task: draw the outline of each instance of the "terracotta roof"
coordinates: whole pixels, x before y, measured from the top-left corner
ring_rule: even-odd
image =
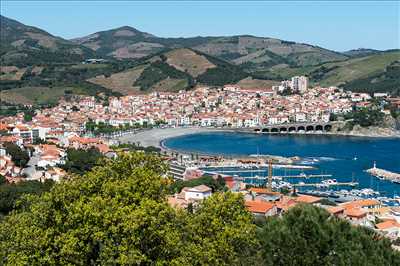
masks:
[[[279,195],[282,193],[269,191],[267,188],[250,188],[249,191],[259,194],[264,194],[275,195]]]
[[[326,209],[329,213],[334,214],[336,214],[344,211],[345,209],[343,207],[339,206],[333,206],[335,207],[330,207]]]
[[[276,205],[278,208],[283,210],[286,211],[290,208],[296,205],[298,203],[295,200],[289,197],[285,196],[283,196],[276,204]]]
[[[340,205],[343,206],[346,208],[364,207],[368,207],[378,205],[381,203],[377,200],[371,199],[361,199],[363,200],[358,200],[347,202]]]
[[[253,213],[265,213],[270,210],[275,206],[273,203],[261,201],[245,201],[245,205],[248,210]]]
[[[367,215],[367,212],[363,210],[360,208],[347,208],[349,209],[345,209],[344,213],[346,216],[359,218],[363,217]]]
[[[376,228],[382,230],[391,228],[396,227],[396,228],[400,228],[400,224],[393,220],[389,220],[387,221],[386,221],[376,224]]]
[[[300,195],[294,200],[297,202],[308,203],[310,204],[318,202],[322,199],[321,198],[309,195]]]

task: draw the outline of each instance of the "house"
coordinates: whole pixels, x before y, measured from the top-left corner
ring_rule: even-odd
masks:
[[[330,214],[335,216],[339,218],[345,218],[344,212],[345,210],[345,208],[340,206],[332,206],[334,207],[330,207],[326,209]]]
[[[321,198],[309,195],[298,195],[298,197],[294,198],[296,202],[300,203],[315,204],[319,203],[321,200]]]
[[[277,208],[275,204],[274,203],[256,200],[249,200],[244,202],[246,207],[253,215],[258,216],[263,216],[267,217],[269,216],[273,216],[277,214]]]
[[[388,220],[383,222],[382,222],[375,225],[376,229],[391,239],[396,239],[400,237],[400,224],[394,220]]]
[[[186,187],[181,190],[184,191],[185,195],[185,200],[202,200],[206,198],[211,196],[212,192],[212,189],[205,185],[201,185],[190,188]]]
[[[354,225],[357,225],[370,226],[367,216],[367,211],[363,210],[360,208],[348,208],[344,210],[343,215],[344,213],[344,218]]]
[[[193,204],[195,205],[200,201],[211,196],[212,192],[211,188],[205,185],[201,185],[191,188],[187,187],[183,188],[181,192],[174,195],[167,198],[168,204],[175,208],[186,208],[190,205],[188,204]]]

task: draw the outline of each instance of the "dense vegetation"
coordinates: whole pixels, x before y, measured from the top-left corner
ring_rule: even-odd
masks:
[[[134,83],[135,86],[140,86],[141,90],[145,91],[147,90],[157,83],[167,78],[174,79],[183,79],[188,81],[188,84],[193,84],[193,79],[189,74],[182,72],[162,61],[155,61],[145,68],[138,79]]]
[[[16,166],[24,168],[27,164],[29,161],[29,155],[27,151],[22,149],[17,145],[13,143],[9,143],[9,142],[3,144],[6,150],[7,154],[11,155],[12,159]]]
[[[4,177],[0,176],[0,215],[6,215],[11,211],[17,208],[17,202],[24,196],[31,194],[39,195],[44,192],[49,191],[52,186],[54,182],[51,180],[47,180],[43,183],[38,181],[22,181],[18,183],[14,184],[10,184],[5,182]]]
[[[178,193],[185,187],[194,187],[200,185],[205,185],[211,188],[213,192],[224,191],[226,190],[225,184],[225,180],[221,177],[219,177],[215,179],[211,176],[207,175],[196,179],[186,181],[180,180],[178,180],[172,184],[171,183],[170,190],[173,193]]]
[[[110,147],[116,150],[131,151],[142,151],[148,153],[160,153],[161,151],[161,149],[157,147],[152,146],[148,146],[144,147],[139,144],[141,143],[121,143],[120,145]]]
[[[389,240],[384,239],[373,231],[369,229],[361,227],[354,227],[344,220],[336,218],[332,218],[325,210],[307,205],[300,205],[292,209],[281,218],[274,217],[267,219],[266,223],[259,232],[259,238],[261,242],[263,259],[264,258],[265,265],[400,265],[400,257],[399,253],[393,251]]]
[[[300,205],[291,209],[281,217],[268,218],[264,223],[255,224],[251,214],[247,212],[241,195],[228,192],[218,192],[195,207],[195,212],[175,209],[168,205],[165,198],[168,192],[169,181],[161,176],[166,172],[166,167],[157,156],[141,153],[121,154],[117,160],[110,160],[86,173],[55,185],[50,191],[38,196],[24,197],[15,211],[4,217],[0,224],[0,263],[6,265],[274,265],[400,265],[400,254],[392,250],[389,241],[364,228],[351,226],[348,222],[331,217],[326,211],[315,207]]]
[[[365,78],[356,79],[351,81],[344,84],[344,88],[355,91],[371,93],[378,92],[388,92],[394,95],[400,95],[400,62],[398,61],[392,63],[386,67],[385,71],[370,76]]]
[[[244,209],[242,196],[230,193],[217,194],[200,205],[194,214],[175,210],[165,202],[166,189],[165,180],[160,176],[167,170],[157,157],[136,153],[129,155],[124,155],[117,160],[96,168],[91,172],[54,186],[50,193],[46,193],[39,197],[29,197],[24,204],[24,208],[5,217],[0,226],[0,256],[2,264],[11,265],[27,264],[32,265],[196,265],[238,265],[251,262],[251,256],[257,244],[255,236],[255,227],[251,222],[252,216]]]
[[[82,174],[91,170],[95,166],[99,164],[99,160],[104,157],[97,148],[93,148],[86,149],[75,149],[71,148],[67,149],[67,157],[65,165],[61,165],[59,166],[68,172],[78,174]]]
[[[219,86],[235,83],[242,79],[246,78],[249,74],[245,72],[239,67],[231,64],[227,62],[205,54],[199,53],[204,56],[212,63],[218,67],[214,68],[210,68],[206,70],[207,71],[200,75],[196,79],[197,82],[203,84]]]
[[[346,123],[346,125],[350,130],[356,125],[360,125],[361,127],[378,126],[382,125],[383,123],[384,114],[380,110],[376,110],[371,108],[363,108],[352,112],[345,115],[345,119],[351,120]]]

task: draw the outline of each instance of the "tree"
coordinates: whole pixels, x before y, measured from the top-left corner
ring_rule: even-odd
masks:
[[[35,115],[35,111],[33,110],[28,110],[24,112],[24,121],[27,122],[32,121],[33,116]]]
[[[27,151],[23,150],[17,145],[13,143],[9,142],[8,143],[4,143],[4,147],[6,148],[6,152],[11,155],[12,159],[13,162],[19,167],[20,167],[24,168],[28,162],[29,160],[29,156]]]
[[[2,175],[0,175],[0,185],[2,185],[6,183],[7,182],[6,178]]]
[[[67,150],[67,159],[65,164],[59,166],[71,173],[82,174],[90,170],[95,166],[96,166],[98,162],[103,156],[97,148],[92,147],[86,150],[84,149],[75,149],[71,148]]]
[[[142,153],[120,154],[117,160],[106,160],[104,164],[81,176],[76,176],[55,185],[51,191],[40,196],[30,196],[25,198],[21,208],[7,216],[0,223],[0,264],[11,265],[182,265],[204,265],[208,264],[229,265],[250,261],[251,250],[256,246],[255,228],[251,221],[251,216],[244,207],[242,197],[231,193],[214,195],[199,206],[193,214],[172,208],[166,203],[167,179],[162,177],[167,168],[159,157]]]
[[[23,196],[30,194],[34,194],[39,195],[46,191],[50,190],[54,183],[52,180],[46,180],[45,182],[33,181],[23,181],[16,184],[12,183],[11,184],[5,183],[2,184],[0,180],[0,213],[6,214],[15,209],[17,201]]]
[[[288,211],[282,218],[276,217],[267,219],[266,223],[260,231],[259,237],[262,245],[262,254],[266,265],[400,265],[400,257],[399,253],[392,250],[389,240],[384,239],[371,230],[363,227],[355,227],[346,221],[342,219],[331,217],[329,213],[322,209],[308,205],[299,205]]]
[[[202,177],[186,181],[184,181],[178,180],[171,184],[170,189],[171,193],[178,193],[185,187],[194,187],[202,184],[207,186],[211,188],[213,192],[222,191],[226,190],[225,189],[225,180],[220,176],[216,179],[215,179],[211,176],[202,176]]]
[[[226,193],[216,193],[211,197],[203,201],[201,205],[196,210],[193,216],[190,216],[190,221],[186,226],[190,228],[187,230],[188,246],[186,251],[189,261],[188,265],[254,265],[258,259],[257,252],[259,243],[256,237],[256,227],[252,222],[254,217],[245,209],[243,196],[228,192]]]

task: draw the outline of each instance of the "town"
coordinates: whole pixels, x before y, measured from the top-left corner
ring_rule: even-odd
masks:
[[[155,92],[148,94],[111,97],[108,102],[102,102],[94,97],[78,97],[62,100],[55,107],[39,110],[27,121],[24,112],[12,117],[4,117],[0,119],[0,173],[11,184],[31,180],[45,181],[49,179],[58,182],[69,175],[64,166],[68,160],[68,152],[79,149],[84,150],[94,149],[104,157],[115,158],[120,150],[115,148],[120,144],[116,136],[125,133],[132,134],[153,127],[185,127],[252,128],[279,124],[304,123],[325,123],[331,121],[333,116],[341,115],[352,112],[356,108],[364,108],[370,106],[372,97],[368,94],[348,92],[336,87],[309,87],[307,77],[294,77],[290,80],[281,82],[281,85],[268,88],[241,89],[238,85],[226,85],[222,87],[199,87],[192,91],[181,91],[177,93]],[[324,198],[308,195],[291,196],[281,193],[279,189],[270,189],[253,187],[228,175],[223,175],[223,183],[231,190],[245,195],[247,209],[257,216],[267,216],[280,215],[298,203],[313,204],[327,209],[331,214],[348,220],[353,224],[366,226],[374,229],[393,239],[400,237],[400,210],[396,207],[383,206],[381,202],[375,199],[362,199],[336,204],[327,204]],[[190,160],[182,155],[178,157],[164,151],[164,158],[172,168],[168,174],[181,182],[190,182],[194,180],[206,178],[207,174],[198,167],[192,168],[182,160]],[[204,184],[192,187],[185,187],[169,198],[170,204],[175,207],[186,208],[210,196],[214,190]],[[376,93],[373,97],[400,106],[400,98],[390,98],[388,94]],[[203,156],[197,157],[195,164],[208,159]],[[211,177],[216,181],[222,175],[216,174]],[[25,158],[21,158],[22,152],[26,153]]]

